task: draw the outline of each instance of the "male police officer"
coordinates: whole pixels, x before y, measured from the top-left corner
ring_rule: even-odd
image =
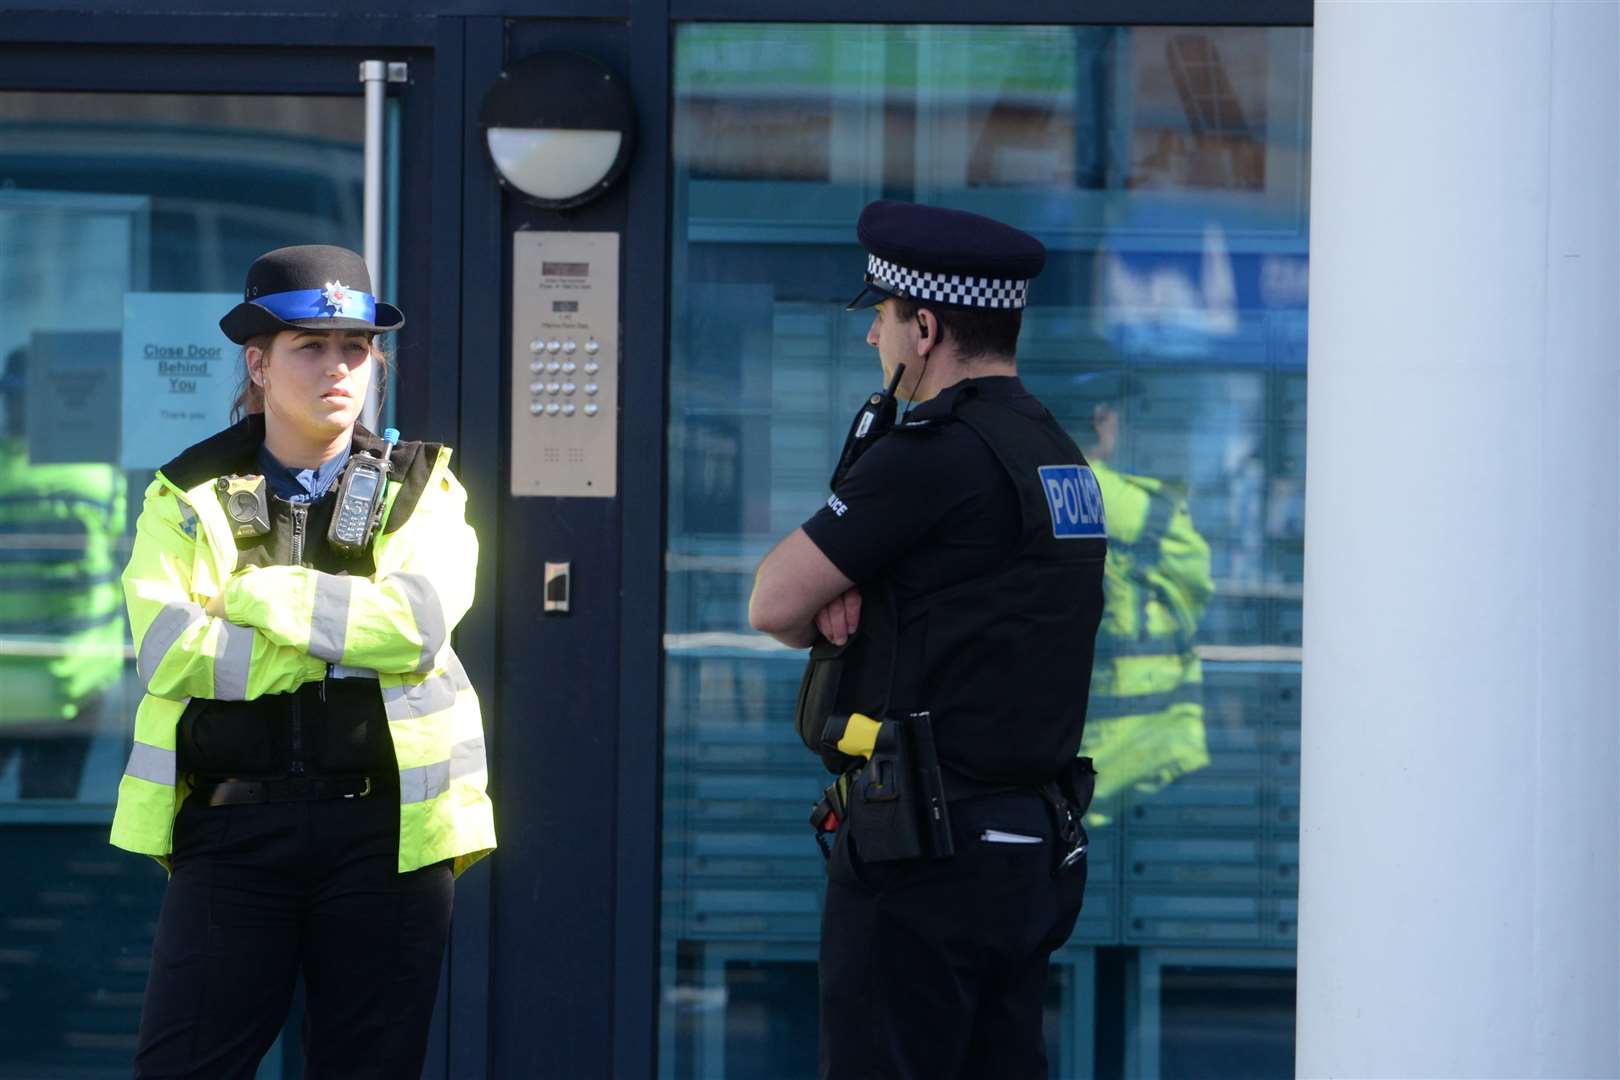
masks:
[[[1078,816],[1089,799],[1089,761],[1077,766],[1102,589],[1106,543],[1100,493],[1080,450],[1016,377],[1015,348],[1029,281],[1044,267],[1045,250],[1034,237],[984,217],[940,208],[884,201],[866,207],[856,231],[869,256],[865,289],[849,306],[877,308],[866,341],[877,349],[886,381],[915,406],[887,435],[880,394],[858,419],[827,505],[770,551],[759,567],[750,606],[751,625],[794,647],[814,646],[801,697],[799,734],[841,778],[826,823],[841,822],[831,856],[821,944],[821,1064],[823,1076],[1045,1077],[1041,1018],[1049,955],[1068,938],[1080,909],[1086,871]]]

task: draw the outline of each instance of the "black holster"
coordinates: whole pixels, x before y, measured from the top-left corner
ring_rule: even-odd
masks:
[[[871,758],[852,773],[848,788],[845,825],[861,859],[867,862],[950,858],[954,853],[947,800],[935,749],[931,719],[926,711],[883,720]]]
[[[826,725],[836,709],[845,664],[844,654],[849,645],[834,645],[824,639],[818,639],[811,649],[799,690],[795,713],[795,727],[803,743],[818,755],[829,772],[843,774],[860,764],[860,759],[840,753],[836,748],[836,740],[831,746],[825,743],[823,737]]]

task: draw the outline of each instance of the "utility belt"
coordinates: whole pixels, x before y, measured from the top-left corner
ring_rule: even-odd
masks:
[[[201,799],[209,806],[235,805],[365,798],[380,790],[382,785],[369,776],[334,776],[305,775],[253,780],[232,778],[216,780],[193,779],[192,797]]]
[[[397,777],[397,764],[375,673],[352,674],[333,672],[327,679],[311,682],[290,693],[268,694],[247,702],[193,698],[179,720],[177,737],[180,771],[208,782],[259,782],[306,778]],[[296,784],[287,798],[328,797],[324,794],[298,797]],[[278,796],[232,801],[285,801]]]
[[[1089,842],[1081,822],[1094,794],[1096,776],[1092,759],[1078,756],[1054,779],[1039,785],[988,784],[940,765],[937,755],[930,712],[923,711],[878,721],[859,713],[829,716],[822,734],[822,745],[861,762],[839,776],[812,810],[810,823],[825,857],[831,854],[828,836],[846,828],[865,862],[947,858],[955,855],[950,825],[950,803],[969,798],[1020,791],[1037,794],[1047,802],[1063,851],[1054,866],[1054,874],[1073,866],[1085,854]]]

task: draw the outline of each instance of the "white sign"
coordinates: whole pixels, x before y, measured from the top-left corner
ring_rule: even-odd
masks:
[[[125,469],[158,468],[183,450],[229,426],[230,407],[240,380],[240,349],[225,337],[217,321],[239,301],[238,293],[125,293],[122,344],[123,419],[120,464]]]

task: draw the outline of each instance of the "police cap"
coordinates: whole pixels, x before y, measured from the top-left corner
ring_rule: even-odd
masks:
[[[1020,309],[1026,306],[1029,282],[1045,267],[1046,249],[1035,236],[989,218],[960,210],[881,199],[866,206],[858,220],[856,236],[869,254],[864,289],[848,306],[848,311],[873,306],[890,297],[902,297],[947,307],[987,309]]]
[[[332,330],[356,330],[379,333],[397,330],[405,323],[401,309],[373,297],[368,269],[363,257],[350,249],[329,245],[298,245],[280,248],[260,256],[249,268],[242,301],[220,320],[221,329],[235,344],[244,344],[255,336],[299,329]]]

